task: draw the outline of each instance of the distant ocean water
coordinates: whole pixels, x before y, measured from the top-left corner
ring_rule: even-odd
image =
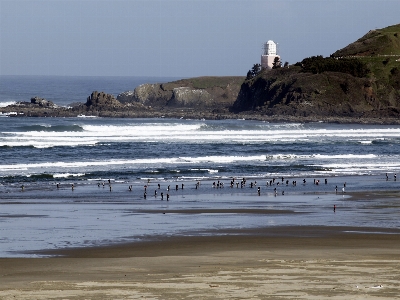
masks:
[[[79,102],[85,103],[88,96],[94,91],[104,92],[116,96],[120,93],[133,89],[141,84],[148,83],[162,83],[176,80],[179,78],[153,77],[121,77],[115,76],[111,77],[107,76],[10,76],[2,75],[0,78],[0,107],[8,105],[16,102],[25,101],[29,102],[31,98],[37,96],[51,101],[60,106],[66,106],[72,103]]]
[[[0,117],[0,256],[17,256],[26,251],[64,247],[89,246],[134,240],[144,236],[180,234],[232,228],[253,228],[258,226],[297,225],[341,225],[361,227],[399,228],[397,199],[349,201],[334,193],[335,185],[339,186],[339,193],[345,180],[350,191],[398,190],[399,181],[394,181],[394,176],[400,172],[400,126],[314,123],[271,123],[258,121],[234,120],[138,119],[115,119],[82,117],[68,118],[32,118]],[[87,96],[95,89],[116,95],[145,82],[161,82],[170,81],[156,78],[46,77],[2,77],[0,83],[0,102],[29,101],[30,97],[39,96],[65,106],[73,102],[85,102]],[[220,209],[249,207],[291,210],[302,213],[286,216],[278,214],[184,214],[160,215],[157,210]],[[172,195],[172,202],[160,201],[160,195],[143,198],[143,187],[149,179],[154,189],[159,182],[165,194],[165,186],[186,183],[185,189]],[[210,189],[211,182],[220,180],[227,186],[232,178],[239,180],[244,177],[249,181],[257,181],[262,190],[262,197],[257,198],[254,188],[228,188],[216,190]],[[266,186],[266,181],[283,178],[291,183],[283,183],[277,188],[286,190],[285,196],[275,198],[272,193],[274,187]],[[194,193],[194,183],[198,180],[203,181],[201,198]],[[328,180],[329,184],[317,186],[311,183],[314,178]],[[113,185],[113,191],[97,186],[109,180]],[[331,212],[334,203],[341,212],[339,221]],[[134,186],[132,193],[127,192],[129,184]],[[291,180],[295,180],[299,183],[294,187]],[[61,189],[56,189],[56,183],[60,183]],[[73,183],[77,190],[70,191]],[[301,184],[304,178],[308,184]],[[387,172],[389,180],[384,180]]]

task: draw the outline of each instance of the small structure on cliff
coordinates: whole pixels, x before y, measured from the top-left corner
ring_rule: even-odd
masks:
[[[268,40],[263,46],[263,53],[261,56],[261,67],[264,68],[268,69],[272,69],[275,58],[278,57],[280,61],[280,57],[277,53],[277,44],[272,41],[273,40]]]

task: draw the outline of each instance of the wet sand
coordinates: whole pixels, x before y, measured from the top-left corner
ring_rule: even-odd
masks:
[[[400,238],[398,230],[388,230],[384,233],[376,233],[375,228],[307,227],[282,227],[229,231],[222,236],[170,237],[153,237],[152,241],[94,248],[52,250],[42,254],[61,255],[53,258],[0,258],[0,299],[252,299],[390,299],[400,298]]]

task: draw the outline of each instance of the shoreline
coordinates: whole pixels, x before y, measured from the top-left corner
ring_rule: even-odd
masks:
[[[153,180],[148,188],[149,192],[147,199],[143,197],[143,183],[137,182],[129,192],[127,183],[113,183],[112,193],[108,188],[100,188],[95,184],[61,188],[54,186],[39,193],[36,188],[31,191],[28,186],[23,192],[18,187],[12,192],[5,193],[0,198],[4,210],[0,217],[5,231],[4,240],[9,240],[9,245],[5,243],[3,249],[3,257],[35,257],[68,256],[69,251],[82,251],[86,248],[91,252],[112,247],[120,247],[157,241],[166,243],[170,240],[187,238],[191,239],[214,236],[224,238],[231,235],[246,238],[253,236],[264,238],[275,236],[291,236],[291,229],[299,236],[320,236],[325,232],[332,236],[345,228],[354,232],[364,232],[399,233],[396,217],[397,205],[395,199],[399,197],[399,191],[393,188],[398,185],[393,180],[387,190],[376,190],[372,187],[366,188],[370,183],[376,185],[376,179],[362,180],[358,177],[339,177],[326,184],[316,185],[311,182],[307,185],[291,186],[281,186],[285,191],[284,196],[279,188],[274,196],[274,186],[265,187],[260,180],[261,194],[257,195],[257,188],[229,188],[212,188],[212,181],[203,182],[200,188],[196,189],[186,180],[184,189],[166,191],[167,183],[161,183],[162,190],[157,189],[158,182]],[[335,193],[334,187],[341,182],[347,182],[346,193]],[[159,195],[150,195],[155,187]],[[29,222],[35,224],[34,228],[26,227]],[[161,200],[160,192],[164,190],[164,201]],[[166,194],[170,193],[170,201],[166,201]],[[356,186],[356,182],[361,182],[361,186]],[[388,185],[382,178],[381,183]],[[13,232],[22,234],[14,236]],[[376,215],[370,219],[371,214]]]
[[[212,120],[238,120],[259,121],[271,123],[315,123],[348,124],[373,125],[400,125],[400,119],[393,117],[368,117],[356,116],[352,117],[342,116],[304,116],[282,115],[263,115],[256,112],[246,111],[237,113],[228,111],[212,112],[205,110],[195,110],[186,108],[178,109],[164,109],[156,110],[150,107],[141,109],[135,108],[125,105],[123,109],[116,110],[104,108],[100,110],[76,110],[63,107],[55,108],[46,108],[32,107],[29,103],[27,108],[20,104],[15,104],[0,108],[1,115],[7,116],[13,118],[36,118],[45,117],[60,118],[89,117],[96,117],[116,119],[165,119]]]
[[[400,244],[400,229],[394,228],[327,226],[279,226],[273,227],[216,230],[202,235],[189,235],[153,236],[145,237],[141,240],[131,242],[113,243],[106,245],[70,248],[29,251],[27,253],[53,258],[110,258],[166,256],[171,256],[202,252],[203,248],[223,250],[228,243],[230,246],[229,251],[237,250],[242,251],[257,248],[276,248],[293,247],[297,245],[312,247],[316,245],[336,248],[347,247],[362,248],[374,245],[370,240],[383,242],[373,246],[384,249],[397,248]],[[341,241],[340,246],[335,240]]]
[[[398,270],[400,266],[400,240],[397,235],[369,233],[339,233],[333,228],[279,228],[281,236],[251,236],[175,237],[171,239],[137,244],[129,244],[100,248],[68,250],[68,257],[44,258],[0,258],[0,298],[10,299],[15,297],[19,299],[114,299],[118,298],[175,299],[179,298],[212,299],[247,299],[251,298],[272,299],[323,299],[327,298],[342,299],[392,299],[399,296]],[[299,237],[292,233],[305,234],[312,229],[323,231],[324,235]],[[292,231],[291,236],[284,236],[288,231]]]
[[[331,207],[332,199],[342,199],[342,194],[335,197],[314,194],[268,197],[270,206],[272,201],[292,203],[297,198],[311,196],[313,207],[322,205],[322,216],[340,217],[335,221],[337,225],[325,225],[259,226],[255,228],[237,227],[233,228],[207,229],[195,233],[144,235],[141,240],[92,246],[51,249],[25,252],[38,257],[18,257],[0,258],[0,299],[33,299],[186,299],[294,299],[393,299],[399,297],[400,283],[398,272],[400,265],[400,227],[346,226],[341,225],[346,211],[354,210],[353,204],[364,203],[378,203],[377,199],[384,199],[382,206],[397,202],[384,202],[397,197],[398,192],[393,190],[348,193],[344,201],[345,207],[339,207],[335,215]],[[181,205],[183,200],[190,202],[193,196],[185,194],[183,198],[173,198],[170,202],[171,206],[162,209],[158,206],[142,207],[129,206],[123,209],[124,213],[137,218],[140,212],[147,215],[178,217],[183,214],[192,219],[204,214],[219,218],[227,215],[271,218],[278,213],[288,218],[295,218],[299,213],[298,208],[291,210],[278,209],[274,207],[238,207],[212,208],[205,206],[189,208]],[[212,194],[201,194],[204,199],[226,201],[225,197]],[[97,206],[87,198],[91,211]],[[260,200],[254,194],[249,203]],[[57,212],[62,208],[56,204]],[[195,190],[186,191],[193,195]],[[84,208],[77,206],[78,211]]]
[[[282,228],[306,228],[313,226],[321,231],[323,226],[331,227],[341,225],[359,231],[369,227],[378,228],[383,232],[393,230],[397,225],[394,210],[398,208],[395,200],[399,195],[397,181],[386,181],[382,175],[368,178],[360,176],[330,178],[327,184],[314,185],[311,178],[307,178],[307,184],[265,186],[265,180],[257,179],[261,192],[257,193],[258,187],[229,187],[228,182],[224,188],[213,187],[212,180],[202,181],[200,187],[195,189],[195,180],[179,181],[179,189],[167,191],[167,185],[176,186],[170,182],[140,180],[132,184],[123,182],[113,183],[112,189],[97,186],[96,181],[88,185],[76,184],[73,190],[70,185],[53,185],[40,189],[36,186],[32,189],[28,184],[22,192],[19,186],[5,190],[0,199],[3,206],[3,212],[0,216],[5,232],[4,238],[10,242],[2,248],[3,257],[34,257],[60,255],[57,251],[68,251],[77,247],[99,248],[139,241],[153,240],[162,236],[171,237],[226,235],[251,236],[268,236],[271,232],[286,233]],[[143,194],[143,185],[147,185],[148,193],[147,199]],[[26,228],[27,221],[35,224],[34,229]],[[347,182],[346,192],[342,193],[343,182]],[[166,197],[169,192],[171,201],[166,201]],[[335,194],[335,185],[340,187]],[[13,232],[24,233],[16,236]],[[163,191],[164,201],[160,198]],[[161,190],[157,187],[161,182]],[[274,196],[274,188],[278,192]]]

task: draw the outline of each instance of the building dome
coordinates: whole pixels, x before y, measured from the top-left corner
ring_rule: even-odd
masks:
[[[277,51],[276,42],[275,44],[272,40],[268,40],[264,45],[264,55],[277,55]]]

